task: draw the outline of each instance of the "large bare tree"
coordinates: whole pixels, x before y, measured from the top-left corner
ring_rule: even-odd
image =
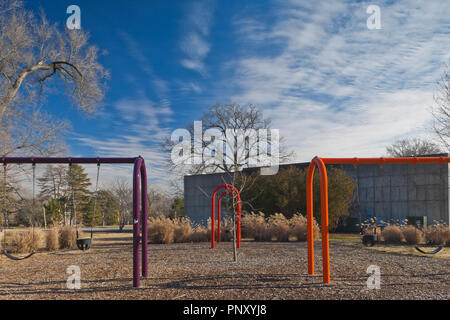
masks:
[[[437,135],[449,151],[450,149],[450,59],[438,83],[438,89],[434,97],[435,105],[432,109],[432,113],[434,117],[434,130]]]
[[[54,119],[40,109],[45,99],[44,93],[55,93],[64,92],[72,103],[81,110],[88,113],[93,112],[103,98],[108,73],[98,61],[99,52],[98,48],[88,43],[89,34],[82,30],[62,30],[55,24],[50,24],[42,10],[38,16],[24,8],[22,0],[1,0],[0,6],[0,155],[49,154],[55,152],[55,146],[59,146],[61,130],[67,127],[67,123]]]
[[[176,131],[164,144],[165,148],[172,157],[170,164],[172,170],[187,174],[216,173],[224,173],[224,183],[230,183],[237,188],[240,193],[255,184],[257,175],[251,175],[243,170],[254,167],[271,167],[270,160],[280,163],[285,162],[292,157],[292,153],[287,152],[283,144],[283,140],[276,131],[271,131],[270,121],[264,118],[263,114],[255,105],[241,106],[234,103],[230,103],[225,105],[217,104],[209,108],[203,115],[201,119],[201,128],[195,125],[188,125],[184,131]],[[234,260],[237,261],[236,250],[236,214],[232,214],[233,224]],[[238,199],[235,193],[230,202],[231,212],[235,213]],[[207,197],[211,197],[212,191],[201,190]],[[180,144],[178,133],[184,135]],[[251,201],[240,200],[251,206]],[[182,161],[173,161],[173,156]],[[262,158],[269,161],[261,161]]]
[[[386,147],[386,151],[388,155],[392,157],[412,157],[422,155],[429,155],[443,153],[439,145],[433,141],[422,138],[406,138],[395,141],[391,146]]]

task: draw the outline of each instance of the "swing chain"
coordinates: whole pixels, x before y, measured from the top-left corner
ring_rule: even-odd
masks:
[[[91,240],[93,237],[93,230],[94,220],[96,212],[98,196],[98,190],[100,171],[100,162],[97,162],[97,169],[96,182],[94,194],[94,200],[93,213],[91,223]]]
[[[7,180],[6,182],[7,176],[7,164],[4,160],[3,165],[3,193],[2,210],[3,214],[2,225],[2,231],[5,224],[6,224],[6,227],[8,227],[7,210],[6,211],[7,199]]]

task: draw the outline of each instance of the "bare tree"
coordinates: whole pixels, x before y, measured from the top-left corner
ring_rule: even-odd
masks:
[[[442,151],[438,144],[437,144],[432,141],[420,138],[407,138],[405,139],[397,140],[396,142],[386,148],[387,154],[392,157],[412,157],[422,155],[429,155],[442,153]]]
[[[433,127],[434,131],[449,151],[450,149],[450,145],[449,141],[450,137],[450,59],[438,83],[438,88],[437,92],[434,97],[435,103],[436,104],[432,109],[432,113],[434,117],[434,125]]]
[[[120,230],[127,224],[131,224],[132,216],[132,211],[129,209],[133,207],[133,189],[130,185],[127,179],[121,177],[115,179],[112,185],[111,190],[112,194],[117,198],[119,205],[120,219],[119,224]]]
[[[255,106],[251,105],[244,107],[234,103],[224,105],[217,104],[208,109],[202,116],[202,126],[200,134],[194,124],[186,128],[188,141],[178,141],[176,134],[166,141],[164,146],[170,156],[180,154],[182,161],[170,161],[171,168],[176,172],[182,172],[191,174],[212,173],[225,173],[224,183],[229,183],[236,187],[240,193],[254,184],[257,179],[245,172],[244,169],[254,167],[265,167],[270,166],[270,161],[261,161],[261,159],[274,160],[278,163],[284,162],[292,157],[292,153],[287,152],[283,145],[283,140],[276,131],[271,131],[269,119],[265,119],[261,111]],[[236,250],[236,218],[235,209],[238,204],[237,194],[233,194],[232,200],[233,224],[234,260],[237,261]],[[208,197],[212,197],[209,192],[201,190]]]
[[[4,156],[14,153],[21,154],[52,153],[59,144],[59,133],[67,127],[67,123],[53,119],[45,113],[40,110],[38,102],[42,102],[44,92],[51,92],[52,88],[61,88],[60,83],[64,85],[66,94],[79,109],[89,113],[95,109],[104,96],[105,82],[108,74],[98,62],[99,50],[94,46],[88,44],[88,34],[81,30],[70,30],[60,31],[56,25],[49,22],[42,11],[38,18],[31,12],[24,9],[22,1],[18,0],[1,0],[0,6],[0,154]]]
[[[40,191],[40,195],[43,199],[50,198],[57,199],[63,196],[68,196],[64,192],[68,189],[66,185],[66,181],[65,177],[67,173],[67,167],[60,165],[55,166],[51,165],[48,165],[45,170],[42,176],[37,179],[37,183],[39,187]]]
[[[151,215],[154,217],[157,216],[168,216],[172,211],[173,199],[165,192],[154,187],[149,189],[148,195]]]

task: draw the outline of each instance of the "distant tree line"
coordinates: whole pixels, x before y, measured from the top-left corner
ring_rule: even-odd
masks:
[[[100,186],[96,192],[93,184],[82,166],[73,163],[70,167],[61,165],[47,165],[42,175],[36,178],[36,194],[34,199],[19,186],[17,173],[12,177],[7,176],[7,180],[0,179],[3,188],[0,197],[1,209],[0,221],[2,226],[24,225],[22,226],[69,225],[99,226],[116,225],[123,226],[132,224],[133,189],[131,185],[126,179],[118,178],[107,188]],[[174,198],[161,191],[151,188],[148,194],[150,216],[176,216],[180,217],[184,215],[184,200],[180,198]],[[30,191],[30,185],[26,188]]]
[[[289,218],[298,213],[306,215],[306,179],[308,169],[301,169],[294,166],[287,167],[289,168],[282,169],[275,175],[259,176],[257,182],[242,193],[242,198],[246,200],[243,207],[246,211],[262,211],[267,216],[277,213],[281,213]],[[354,195],[355,183],[343,170],[331,167],[327,169],[328,179],[329,207],[329,229],[334,230],[337,226],[339,220],[349,215],[349,207],[353,201]],[[314,213],[314,217],[320,223],[320,210],[321,206],[320,195],[320,179],[317,169],[313,179]]]

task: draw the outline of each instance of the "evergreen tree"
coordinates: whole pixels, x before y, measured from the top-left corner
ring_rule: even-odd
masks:
[[[83,221],[84,225],[94,226],[97,225],[111,225],[119,223],[119,210],[120,206],[118,200],[111,191],[105,190],[99,190],[97,195],[94,194],[90,199],[83,215]]]
[[[75,217],[77,222],[77,223],[81,222],[82,215],[88,205],[90,199],[91,193],[89,190],[91,183],[89,178],[83,167],[77,164],[72,164],[67,172],[66,177],[66,193],[69,194],[69,207],[71,211],[70,221],[71,225],[75,223]],[[75,209],[73,206],[75,203]]]
[[[51,198],[46,207],[47,212],[49,217],[49,222],[53,224],[55,226],[60,224],[63,220],[63,205],[64,205],[63,201],[56,199]]]

